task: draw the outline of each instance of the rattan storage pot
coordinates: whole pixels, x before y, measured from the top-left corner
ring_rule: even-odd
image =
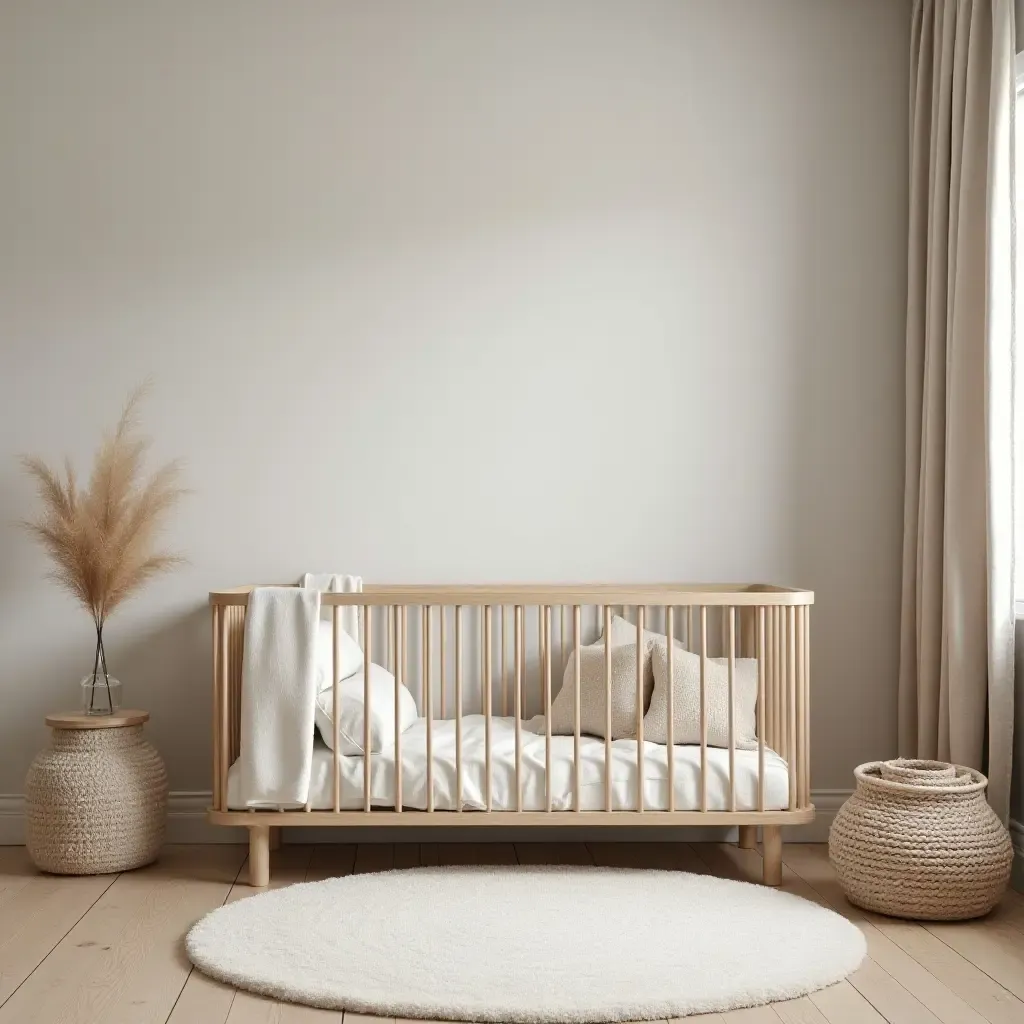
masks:
[[[39,869],[60,874],[97,874],[129,870],[155,861],[164,838],[167,797],[166,767],[156,750],[143,738],[143,725],[149,713],[123,710],[108,716],[54,715],[45,720],[52,730],[51,746],[37,755],[29,770],[26,783],[26,844],[30,855]]]
[[[938,762],[897,760],[864,764],[855,769],[856,790],[840,809],[830,829],[829,854],[839,880],[850,902],[864,908],[897,917],[931,920],[957,920],[978,917],[992,909],[1008,886],[1013,856],[1010,836],[984,798],[988,780],[981,773],[965,767]]]

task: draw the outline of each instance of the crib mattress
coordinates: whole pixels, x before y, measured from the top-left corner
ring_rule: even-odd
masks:
[[[469,714],[462,719],[462,806],[464,810],[486,810],[485,775],[485,717]],[[492,717],[492,810],[513,812],[516,808],[515,765],[515,719]],[[433,721],[433,790],[435,810],[456,810],[456,733],[454,720]],[[420,719],[401,735],[403,807],[423,810],[427,808],[425,720]],[[545,810],[545,736],[521,731],[523,810]],[[612,742],[612,801],[614,810],[636,810],[637,741],[623,739]],[[604,777],[605,745],[602,739],[584,736],[581,740],[580,809],[604,810]],[[700,747],[678,745],[675,749],[675,805],[677,810],[700,810]],[[552,809],[573,810],[573,736],[553,736],[552,741]],[[668,804],[667,746],[644,743],[644,805],[647,810],[667,810]],[[317,737],[313,750],[310,795],[312,809],[333,810],[332,753]],[[727,749],[707,748],[707,809],[729,810],[729,766]],[[765,810],[788,808],[789,783],[787,762],[774,751],[765,748]],[[735,751],[737,810],[757,810],[758,751]],[[371,799],[374,807],[394,806],[395,753],[393,749],[371,756]],[[363,809],[363,756],[342,756],[340,802],[341,810]],[[228,804],[230,809],[245,809],[239,798],[238,762],[228,770]]]

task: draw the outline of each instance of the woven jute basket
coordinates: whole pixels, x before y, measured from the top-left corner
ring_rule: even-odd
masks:
[[[167,799],[167,773],[160,755],[143,737],[142,725],[111,729],[81,730],[52,729],[52,745],[37,756],[30,767],[26,784],[27,817],[26,844],[33,861],[42,870],[60,874],[95,874],[117,872],[142,866],[156,860],[164,837]]]
[[[868,763],[855,768],[856,790],[839,811],[830,829],[829,853],[838,878],[849,900],[860,907],[896,917],[931,920],[958,920],[978,917],[990,911],[1007,889],[1014,855],[1009,834],[985,799],[986,777],[975,770],[942,762],[901,760]]]

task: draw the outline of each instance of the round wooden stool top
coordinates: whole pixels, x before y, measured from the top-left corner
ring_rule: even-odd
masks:
[[[120,728],[145,724],[150,717],[147,711],[132,709],[122,709],[108,715],[90,715],[74,712],[67,712],[48,715],[45,720],[47,726],[57,729],[72,730],[87,730]]]

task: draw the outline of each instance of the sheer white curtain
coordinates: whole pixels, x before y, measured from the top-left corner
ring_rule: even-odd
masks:
[[[908,265],[906,471],[901,661],[899,691],[899,743],[903,755],[949,760],[984,770],[990,779],[989,800],[1005,822],[1008,813],[1013,730],[1014,538],[1013,501],[1013,331],[1014,255],[1013,214],[1014,17],[1012,0],[916,0],[913,9],[910,98],[910,209]]]

